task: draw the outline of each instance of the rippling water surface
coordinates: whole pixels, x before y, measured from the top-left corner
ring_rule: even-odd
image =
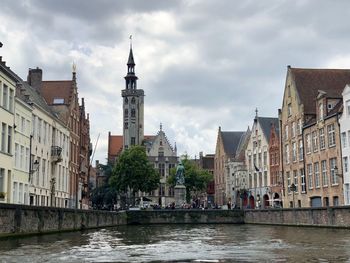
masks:
[[[350,262],[350,230],[265,226],[242,225],[153,225],[151,226],[126,226],[82,232],[66,233],[5,240],[0,241],[0,262]]]

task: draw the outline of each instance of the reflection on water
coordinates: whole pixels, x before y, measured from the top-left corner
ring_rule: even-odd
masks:
[[[350,231],[337,229],[304,228],[273,226],[236,225],[154,225],[150,226],[126,226],[90,231],[66,233],[33,237],[4,240],[0,241],[0,262],[350,262]]]

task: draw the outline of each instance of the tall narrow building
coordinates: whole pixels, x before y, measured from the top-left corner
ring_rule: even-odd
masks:
[[[136,145],[141,145],[143,141],[144,135],[144,91],[141,89],[137,89],[137,77],[135,74],[135,64],[133,55],[132,46],[130,46],[130,51],[128,60],[127,65],[127,74],[125,77],[125,88],[122,92],[123,102],[123,119],[124,123],[123,130],[123,148],[126,149],[131,146]]]

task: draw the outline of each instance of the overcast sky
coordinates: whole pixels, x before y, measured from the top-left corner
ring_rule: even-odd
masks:
[[[39,67],[43,69],[43,80],[58,80],[71,79],[72,62],[77,63],[77,73],[79,98],[84,97],[91,124],[91,138],[94,145],[100,133],[95,158],[106,163],[109,130],[114,134],[122,134],[122,107],[121,90],[125,88],[124,79],[129,49],[129,35],[133,35],[133,48],[139,87],[145,91],[145,135],[157,134],[161,122],[171,144],[177,143],[179,154],[188,153],[193,157],[201,151],[214,154],[218,127],[228,131],[245,130],[252,125],[256,107],[260,116],[277,117],[277,111],[281,106],[287,67],[338,68],[350,68],[350,1],[260,0],[253,1],[213,0],[143,0],[101,0],[97,1],[75,0],[20,1],[2,0],[0,16],[0,40],[4,45],[0,50],[0,54],[10,67],[25,80],[29,68]]]

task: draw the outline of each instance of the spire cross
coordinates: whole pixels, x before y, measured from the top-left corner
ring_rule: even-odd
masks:
[[[129,36],[130,42],[130,49],[132,49],[132,35]]]
[[[258,109],[256,107],[255,114],[256,112],[256,117],[258,117]]]

